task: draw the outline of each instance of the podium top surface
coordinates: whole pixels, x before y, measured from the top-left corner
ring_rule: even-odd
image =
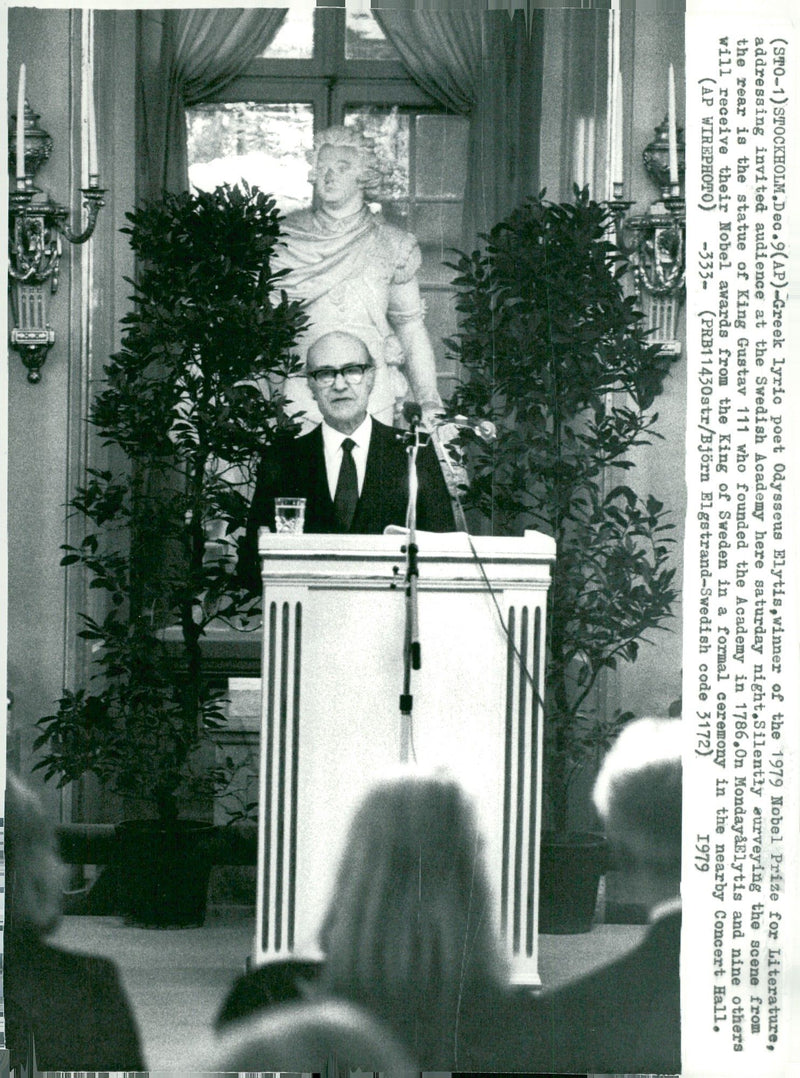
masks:
[[[258,536],[262,578],[265,582],[327,587],[394,586],[404,577],[403,568],[406,562],[407,532],[378,535],[277,534],[263,528]],[[471,537],[465,532],[442,533],[418,532],[417,539],[420,586],[424,588],[481,588],[489,582],[492,586],[548,588],[556,551],[554,539],[530,530],[522,537]]]
[[[320,534],[277,534],[263,527],[259,532],[258,554],[264,559],[332,560],[393,561],[404,551],[407,535],[406,531],[380,535]],[[528,530],[523,537],[506,537],[470,536],[465,532],[416,532],[419,560],[452,561],[473,560],[476,553],[483,563],[551,563],[555,561],[556,547],[554,539],[539,532]]]

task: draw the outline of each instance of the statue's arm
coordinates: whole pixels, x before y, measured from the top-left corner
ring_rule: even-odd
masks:
[[[406,359],[405,371],[416,401],[421,405],[426,419],[443,408],[437,385],[435,359],[431,342],[423,318],[423,306],[416,277],[406,282],[391,285],[389,305],[387,313],[388,319],[399,341]]]

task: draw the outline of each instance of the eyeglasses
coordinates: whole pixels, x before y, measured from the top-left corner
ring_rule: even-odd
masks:
[[[348,385],[357,385],[362,382],[365,372],[374,366],[370,364],[349,364],[339,368],[325,367],[307,371],[305,376],[314,380],[319,387],[326,388],[333,386],[339,374]]]

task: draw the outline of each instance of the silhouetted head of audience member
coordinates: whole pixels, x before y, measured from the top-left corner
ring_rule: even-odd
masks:
[[[273,960],[249,969],[236,979],[222,1002],[214,1024],[216,1030],[221,1031],[236,1022],[253,1014],[279,1005],[306,999],[313,984],[318,977],[322,964],[320,960],[293,957]]]
[[[6,922],[7,932],[20,936],[43,937],[53,931],[60,920],[64,869],[57,850],[55,832],[43,809],[38,796],[17,777],[9,772],[6,786],[5,819],[6,892],[7,896]]]
[[[366,796],[352,822],[320,940],[326,957],[320,984],[333,996],[360,1003],[392,1026],[415,1055],[423,1055],[423,1046],[437,1053],[439,1044],[457,1035],[459,1010],[472,999],[484,997],[506,983],[506,972],[494,929],[490,889],[474,809],[459,784],[446,774],[421,775],[408,772],[380,781]]]
[[[57,850],[55,833],[36,794],[14,775],[7,776],[5,827],[8,936],[4,939],[4,997],[7,1045],[21,1074],[35,1050],[36,1073],[68,1070],[91,1072],[143,1071],[144,1067],[136,1021],[114,963],[100,956],[59,948],[43,939],[59,924],[64,870]]]
[[[210,1070],[228,1072],[290,1072],[332,1074],[347,1074],[356,1070],[402,1076],[419,1074],[419,1067],[411,1061],[403,1048],[387,1027],[356,1006],[340,1001],[321,1001],[285,1004],[270,1011],[235,1023],[220,1040]]]
[[[680,885],[682,804],[681,719],[672,718],[641,718],[625,727],[605,758],[595,783],[593,794],[594,803],[604,822],[608,838],[637,876],[643,903],[652,906],[678,894]]]

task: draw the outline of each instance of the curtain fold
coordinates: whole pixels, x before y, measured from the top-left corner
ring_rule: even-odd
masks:
[[[436,13],[428,11],[404,12],[373,9],[373,14],[407,69],[418,85],[446,109],[461,114],[470,114],[478,99],[481,69],[481,13]]]
[[[137,51],[139,99],[137,134],[137,200],[159,197],[163,191],[177,192],[188,188],[187,136],[185,108],[208,99],[238,76],[272,41],[286,14],[286,8],[234,9],[180,9],[142,10],[137,13]]]
[[[542,11],[532,12],[530,35],[521,10],[510,17],[506,11],[485,12],[482,22],[482,56],[481,81],[471,131],[464,215],[465,239],[487,231],[530,196],[538,193],[542,78]]]
[[[372,9],[375,16],[414,81],[446,109],[470,118],[469,148],[461,246],[471,251],[480,233],[485,232],[538,189],[542,59],[542,12],[531,12],[529,30],[522,10],[510,16],[507,10],[460,13],[407,12]]]

